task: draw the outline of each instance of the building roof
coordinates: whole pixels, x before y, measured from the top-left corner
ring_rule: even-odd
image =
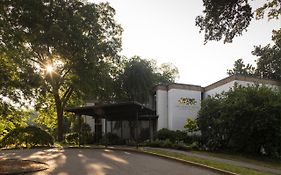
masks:
[[[202,92],[204,90],[203,87],[202,87],[198,85],[185,84],[177,83],[170,83],[172,84],[164,85],[158,85],[154,87],[154,91],[159,90],[164,90],[179,89],[191,90],[196,91],[200,91]]]
[[[263,79],[251,76],[240,75],[236,74],[237,75],[232,75],[228,77],[227,77],[209,85],[204,88],[204,91],[208,91],[215,88],[223,85],[236,80],[241,81],[251,82],[259,84],[266,84],[280,86],[280,82],[268,79]]]
[[[104,118],[108,120],[116,121],[121,120],[135,120],[137,116],[139,120],[145,120],[156,119],[159,117],[156,114],[155,110],[153,110],[137,102],[124,102],[120,103],[106,104],[100,105],[96,105],[80,107],[69,108],[65,110],[68,112],[72,112],[78,115],[85,115],[92,116],[95,118]]]
[[[184,84],[177,83],[173,83],[166,85],[158,85],[153,88],[154,91],[161,90],[165,90],[167,91],[171,89],[181,89],[197,91],[205,92],[228,83],[236,80],[250,82],[252,82],[260,84],[268,84],[273,85],[280,86],[280,82],[272,80],[267,79],[263,79],[251,76],[239,75],[232,75],[220,80],[205,87],[202,87],[198,85]]]

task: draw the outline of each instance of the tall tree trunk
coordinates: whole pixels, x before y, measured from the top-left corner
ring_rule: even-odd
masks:
[[[61,100],[58,94],[59,93],[55,93],[54,95],[56,107],[57,115],[57,124],[58,122],[57,129],[57,133],[58,138],[57,138],[59,142],[63,141],[63,109]]]

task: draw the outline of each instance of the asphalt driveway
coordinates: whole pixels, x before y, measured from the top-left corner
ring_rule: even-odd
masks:
[[[54,148],[50,149],[34,149],[12,150],[0,150],[0,159],[13,158],[17,158],[31,160],[35,160],[47,163],[49,166],[48,170],[42,172],[32,173],[35,175],[47,174],[66,175],[164,175],[162,174],[169,175],[212,175],[217,173],[208,170],[165,159],[144,154],[132,152],[103,149],[65,149]]]

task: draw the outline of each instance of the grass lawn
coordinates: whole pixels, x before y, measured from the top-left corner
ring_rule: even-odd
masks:
[[[240,162],[245,162],[258,165],[261,166],[278,169],[281,170],[281,162],[280,160],[276,160],[267,158],[260,157],[247,155],[241,155],[230,153],[220,153],[201,151],[191,151],[191,152],[200,154],[207,155],[215,157],[228,159],[233,160],[242,161]]]
[[[237,166],[215,161],[209,160],[202,158],[195,157],[189,156],[182,154],[168,151],[152,149],[145,149],[144,151],[161,155],[173,157],[197,163],[206,165],[212,167],[228,171],[239,174],[244,175],[273,175],[270,173],[268,173],[257,171],[250,169]]]

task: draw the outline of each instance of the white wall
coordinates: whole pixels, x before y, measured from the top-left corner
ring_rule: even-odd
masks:
[[[189,118],[194,119],[196,118],[201,106],[201,91],[196,91],[180,89],[170,89],[168,92],[168,129],[173,130],[183,130],[184,128],[184,124],[186,123],[186,119]],[[196,104],[192,105],[180,104],[178,100],[182,97],[192,98],[196,100]]]
[[[237,83],[237,85],[246,86],[244,87],[249,86],[254,86],[258,84],[254,82],[243,81],[239,80],[235,80],[233,81],[232,81],[228,83],[222,85],[208,91],[205,91],[203,97],[206,98],[209,96],[213,96],[217,94],[221,94],[222,92],[226,92],[230,90],[230,89],[234,87],[235,83]],[[266,84],[264,84],[265,86],[269,87],[273,89],[278,89],[278,86],[274,85]],[[258,85],[262,86],[263,84],[259,83],[261,84]]]
[[[168,101],[167,91],[165,90],[160,90],[160,89],[156,91],[156,110],[158,117],[159,115],[157,126],[157,130],[159,130],[163,128],[167,128],[168,126],[168,108],[167,99]]]
[[[235,82],[236,81],[231,81],[231,82],[224,84],[221,86],[219,86],[215,88],[208,91],[205,91],[203,97],[206,98],[209,96],[215,96],[216,94],[220,94],[220,93],[229,91],[229,89],[233,87]]]

